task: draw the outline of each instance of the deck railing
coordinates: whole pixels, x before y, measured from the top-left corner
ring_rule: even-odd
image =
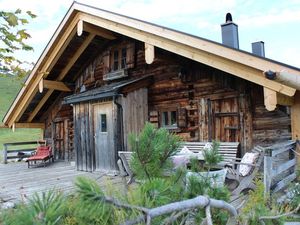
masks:
[[[265,193],[265,197],[271,193],[276,193],[284,188],[292,181],[296,178],[296,149],[297,141],[288,141],[283,143],[277,144],[266,148],[264,159],[264,177]]]
[[[27,154],[25,153],[29,154],[35,150],[36,150],[37,146],[45,144],[45,141],[41,140],[42,141],[33,141],[23,142],[5,143],[3,145],[3,161],[5,164],[7,163],[9,159],[18,159],[23,157],[21,156],[23,155],[17,154],[21,152]]]

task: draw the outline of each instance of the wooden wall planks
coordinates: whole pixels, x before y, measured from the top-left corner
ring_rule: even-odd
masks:
[[[179,113],[180,125],[177,129],[171,130],[182,137],[186,141],[207,141],[213,139],[225,141],[240,141],[243,153],[257,144],[266,145],[279,140],[285,140],[290,138],[290,120],[289,109],[278,109],[273,112],[268,112],[264,110],[262,88],[236,77],[157,48],[155,50],[155,58],[153,63],[149,65],[145,62],[144,44],[124,38],[122,41],[113,42],[108,48],[126,43],[136,55],[130,59],[132,67],[128,69],[128,78],[134,78],[145,76],[153,76],[153,84],[146,89],[130,90],[122,98],[116,99],[123,108],[114,106],[114,112],[115,130],[123,130],[124,140],[120,141],[121,131],[115,132],[114,139],[118,143],[116,149],[120,150],[124,141],[124,150],[129,150],[128,140],[128,133],[140,131],[147,120],[159,127],[161,123],[161,110],[174,109]],[[91,108],[87,102],[74,105],[74,129],[75,135],[74,146],[77,157],[78,170],[93,171],[95,160],[93,151],[94,147],[93,128],[90,124],[93,119]],[[105,48],[86,68],[82,68],[80,73],[75,77],[75,92],[78,93],[83,88],[89,90],[104,85],[103,77],[106,52]],[[52,115],[49,124],[54,120],[65,118],[73,121],[72,108],[60,107],[57,101],[55,106],[47,115]],[[50,124],[45,132],[51,137]],[[123,119],[123,128],[119,125]],[[123,118],[119,117],[123,113]],[[182,121],[186,122],[185,126]]]

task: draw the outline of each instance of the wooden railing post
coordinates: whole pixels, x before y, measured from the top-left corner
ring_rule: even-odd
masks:
[[[4,157],[3,156],[4,164],[7,164],[7,145],[5,144],[3,144],[3,148],[4,146],[3,151],[3,155]]]
[[[272,159],[272,149],[268,148],[265,149],[264,158],[264,194],[265,198],[268,197],[269,197],[270,193],[271,185],[273,176]]]

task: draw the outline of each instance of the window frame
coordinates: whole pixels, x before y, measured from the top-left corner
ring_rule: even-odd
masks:
[[[159,111],[160,117],[160,126],[161,128],[172,129],[178,129],[178,110],[173,108],[170,108],[166,109],[162,109]],[[167,123],[165,120],[165,116],[163,115],[167,115]],[[172,124],[172,119],[175,119],[175,123]],[[175,112],[175,117],[171,115]]]
[[[109,68],[110,66],[110,72],[113,72],[121,70],[127,69],[127,46],[125,45],[121,45],[119,46],[118,46],[111,48],[110,53],[110,63]],[[116,51],[118,53],[116,59],[115,55]],[[116,69],[116,62],[118,66],[117,67]]]

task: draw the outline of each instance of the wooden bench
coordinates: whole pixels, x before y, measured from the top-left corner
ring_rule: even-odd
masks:
[[[223,160],[220,164],[230,162],[238,157],[240,157],[240,143],[238,142],[219,142],[219,153],[223,156]],[[185,146],[191,151],[195,152],[193,153],[198,153],[202,151],[203,151],[204,147],[208,142],[182,142],[179,148],[179,150]],[[209,143],[213,144],[210,142],[209,142]]]
[[[223,157],[223,162],[227,164],[235,159],[240,156],[240,143],[238,142],[220,142],[219,151],[220,153]],[[120,172],[121,176],[124,176],[129,175],[130,179],[127,183],[128,184],[132,183],[134,179],[134,175],[131,169],[130,170],[130,165],[129,163],[132,156],[132,152],[128,151],[119,151],[118,154],[120,159],[118,161],[118,165]],[[182,149],[185,146],[191,151],[195,152],[193,153],[198,153],[202,151],[207,142],[182,142],[178,150]]]

